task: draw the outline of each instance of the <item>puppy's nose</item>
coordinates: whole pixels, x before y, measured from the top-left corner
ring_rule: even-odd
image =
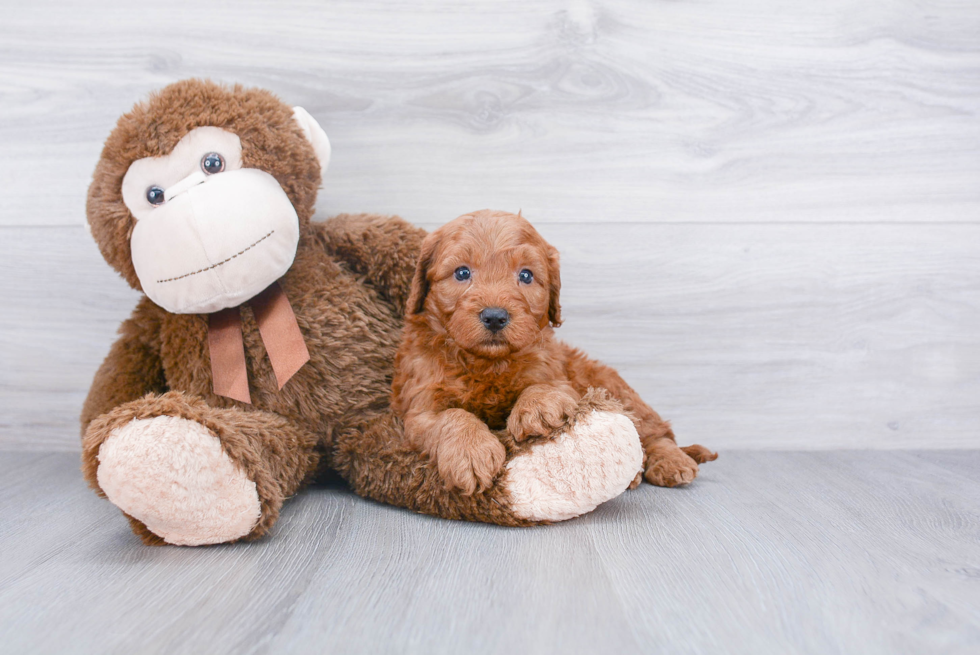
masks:
[[[503,329],[509,323],[509,313],[504,308],[485,308],[479,315],[481,321],[488,330],[495,333]]]

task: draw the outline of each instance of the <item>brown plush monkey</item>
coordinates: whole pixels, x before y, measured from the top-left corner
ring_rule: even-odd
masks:
[[[328,138],[305,110],[290,108],[267,91],[189,80],[170,85],[122,117],[107,140],[89,191],[86,216],[103,256],[133,288],[145,292],[96,376],[82,412],[83,470],[89,483],[127,515],[134,531],[148,544],[208,544],[261,537],[274,525],[284,499],[294,494],[322,466],[338,471],[360,495],[448,518],[522,525],[566,519],[588,511],[625,490],[640,468],[642,455],[635,429],[615,404],[594,393],[584,399],[566,435],[517,446],[501,435],[508,447],[508,463],[489,490],[471,495],[448,491],[426,457],[403,444],[401,424],[389,412],[390,383],[403,312],[423,232],[395,217],[343,215],[322,223],[311,222],[317,190],[330,153]]]

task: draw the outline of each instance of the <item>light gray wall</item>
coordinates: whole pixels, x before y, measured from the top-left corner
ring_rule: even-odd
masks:
[[[511,1],[205,3],[101,1],[5,3],[0,28],[0,447],[30,449],[77,449],[77,414],[92,375],[136,297],[102,260],[83,227],[85,191],[102,143],[118,116],[153,89],[192,75],[265,87],[312,112],[332,138],[335,156],[318,207],[321,218],[342,211],[393,212],[428,228],[476,208],[521,209],[563,253],[565,338],[616,366],[676,427],[681,439],[721,448],[980,447],[980,4],[972,0],[937,2],[836,0],[814,3],[749,0],[570,2]]]

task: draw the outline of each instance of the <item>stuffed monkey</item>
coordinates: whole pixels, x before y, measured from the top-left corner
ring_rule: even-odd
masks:
[[[642,454],[635,429],[617,405],[600,394],[589,394],[566,434],[518,446],[504,436],[509,461],[490,489],[470,496],[447,490],[433,465],[403,442],[401,423],[388,411],[392,370],[410,284],[424,232],[395,217],[345,214],[324,222],[311,222],[318,187],[331,152],[326,134],[305,110],[289,107],[267,91],[189,79],[166,87],[121,117],[105,144],[88,193],[87,214],[90,230],[107,262],[134,288],[144,293],[97,373],[82,411],[83,471],[90,485],[125,513],[134,532],[148,544],[210,544],[262,537],[274,525],[283,503],[321,468],[336,470],[362,496],[439,516],[517,526],[561,520],[582,514],[625,490],[642,466]]]

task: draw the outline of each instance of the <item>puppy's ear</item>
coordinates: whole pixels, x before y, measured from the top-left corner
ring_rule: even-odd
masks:
[[[562,323],[559,299],[561,284],[560,276],[559,255],[558,250],[549,244],[547,248],[548,256],[549,282],[549,304],[548,315],[549,321],[552,327],[559,327]]]
[[[408,299],[406,305],[406,314],[409,316],[422,313],[424,309],[424,303],[429,290],[428,270],[432,263],[434,255],[440,239],[436,231],[426,236],[422,243],[420,255],[416,267]]]

